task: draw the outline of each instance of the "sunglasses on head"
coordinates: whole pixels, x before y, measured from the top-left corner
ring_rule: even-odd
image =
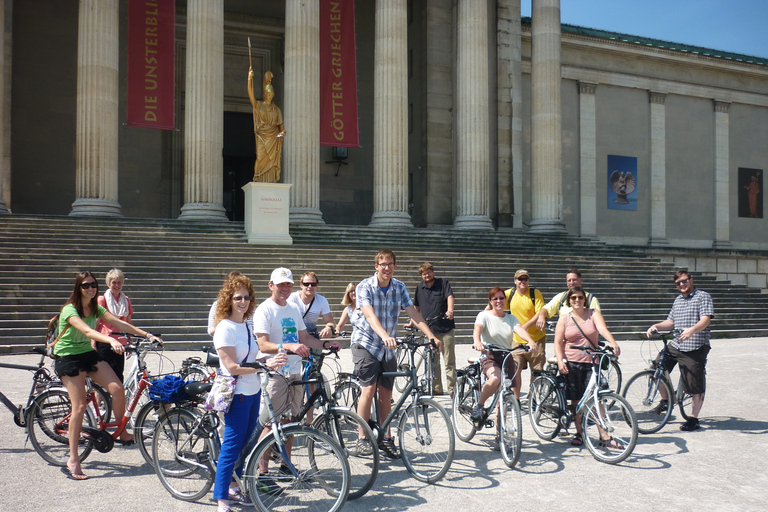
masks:
[[[80,286],[83,289],[98,288],[98,283],[94,281],[94,282],[85,283],[81,283]]]

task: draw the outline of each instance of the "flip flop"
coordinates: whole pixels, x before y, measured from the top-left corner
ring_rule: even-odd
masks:
[[[89,477],[81,472],[76,472],[70,471],[68,467],[64,467],[60,468],[62,473],[69,479],[76,481],[81,481],[89,479]]]
[[[582,446],[583,444],[583,438],[582,434],[576,434],[572,440],[571,441],[571,446]]]

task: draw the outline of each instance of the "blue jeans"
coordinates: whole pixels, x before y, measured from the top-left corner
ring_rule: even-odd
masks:
[[[235,395],[229,410],[224,416],[225,426],[221,449],[217,464],[217,469],[213,495],[214,499],[229,499],[228,489],[232,480],[232,473],[236,472],[238,477],[242,477],[242,463],[238,468],[234,467],[243,448],[253,430],[257,427],[259,414],[260,400],[260,392],[254,395],[247,395],[239,394]]]

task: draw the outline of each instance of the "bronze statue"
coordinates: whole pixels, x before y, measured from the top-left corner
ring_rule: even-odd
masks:
[[[274,90],[272,84],[273,73],[267,70],[263,79],[263,101],[257,101],[254,96],[253,83],[254,73],[252,67],[249,67],[248,78],[248,93],[253,109],[253,117],[256,146],[256,159],[254,169],[254,182],[275,183],[279,181],[281,166],[281,157],[283,138],[286,134],[281,111],[272,101],[274,97]]]

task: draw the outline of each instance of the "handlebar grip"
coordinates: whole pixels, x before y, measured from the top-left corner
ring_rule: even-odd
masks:
[[[252,362],[246,362],[240,363],[240,366],[243,367],[250,368],[254,368],[258,370],[266,371],[270,371],[269,367],[263,363],[259,361],[254,361]]]

